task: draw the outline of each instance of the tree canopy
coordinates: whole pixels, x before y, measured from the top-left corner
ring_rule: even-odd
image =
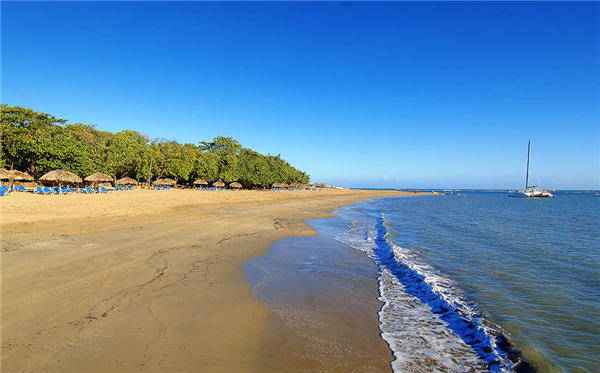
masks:
[[[116,133],[98,130],[92,125],[79,123],[67,124],[66,120],[25,108],[3,104],[1,110],[1,153],[0,166],[26,171],[36,178],[51,170],[62,169],[84,177],[96,172],[102,172],[116,178],[129,177],[145,182],[160,178],[172,178],[181,183],[190,183],[199,178],[209,181],[239,182],[245,187],[267,187],[275,183],[309,183],[309,175],[293,167],[279,156],[264,155],[244,147],[236,140],[230,137],[217,137],[209,142],[203,141],[196,144],[181,144],[175,141],[163,139],[152,139],[136,131],[127,129]]]

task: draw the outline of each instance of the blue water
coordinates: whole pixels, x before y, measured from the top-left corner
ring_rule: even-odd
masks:
[[[367,232],[372,224],[377,232],[375,252],[379,249],[382,230],[385,235],[385,245],[391,245],[396,252],[395,265],[405,268],[387,268],[401,276],[411,275],[446,281],[447,289],[424,285],[424,295],[412,294],[424,303],[439,302],[451,313],[457,314],[482,312],[490,326],[490,338],[503,333],[508,335],[516,347],[523,349],[523,357],[541,371],[600,371],[598,360],[600,353],[600,199],[590,194],[558,192],[556,199],[512,199],[501,193],[471,193],[454,196],[428,196],[416,198],[384,198],[344,209],[339,213]],[[449,321],[448,327],[475,349],[480,358],[489,362],[495,358],[481,353],[481,346],[487,351],[495,344],[479,340],[480,346],[474,345],[455,322]],[[454,308],[443,303],[458,298],[465,304]],[[415,281],[404,281],[405,292],[411,294],[410,284]],[[435,314],[438,305],[430,307]]]
[[[324,284],[320,278],[336,279],[337,293],[354,278],[377,283],[382,306],[378,311],[381,335],[393,353],[392,369],[398,372],[446,371],[510,371],[515,364],[531,364],[538,372],[600,372],[600,201],[590,193],[556,192],[556,199],[525,199],[507,198],[505,192],[465,192],[457,196],[434,196],[381,198],[346,207],[336,212],[342,219],[335,219],[336,231],[326,231],[319,227],[324,221],[312,221],[321,238],[298,238],[285,255],[284,242],[276,253],[256,260],[268,271],[278,268],[279,274],[271,279],[271,284],[282,284],[284,278],[293,279],[288,289],[278,294],[275,286],[264,286],[255,294],[268,304],[275,301],[293,303],[281,295],[300,288],[309,293]],[[356,251],[376,265],[364,272],[355,258]],[[299,282],[293,265],[288,264],[293,253],[294,263],[304,263],[303,280]],[[348,249],[336,246],[335,253],[323,243],[336,240]],[[340,266],[352,259],[353,266]],[[371,296],[369,292],[362,292],[361,296]]]

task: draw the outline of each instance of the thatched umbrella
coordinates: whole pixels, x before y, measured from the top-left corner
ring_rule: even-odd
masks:
[[[0,170],[0,180],[9,180],[11,175],[10,171],[3,168],[1,169]]]
[[[202,179],[198,179],[193,182],[194,185],[207,185],[210,184],[206,181]]]
[[[288,187],[287,184],[281,183],[275,183],[270,187],[274,188],[278,188],[276,189],[282,188],[286,188]]]
[[[60,187],[63,184],[79,184],[83,182],[81,178],[77,175],[73,173],[67,171],[61,170],[53,170],[40,177],[39,181],[45,184],[59,184]]]
[[[164,179],[159,179],[153,182],[152,186],[174,186],[176,185],[176,181],[172,179],[168,178],[162,178]]]
[[[242,187],[242,185],[238,182],[233,182],[228,185],[229,188],[237,189],[241,189]]]
[[[30,182],[34,181],[34,178],[30,175],[24,172],[16,170],[12,170],[0,169],[0,180],[8,180],[10,185],[14,185],[15,181],[23,181]]]
[[[113,177],[102,173],[95,173],[88,176],[84,179],[85,182],[91,184],[96,185],[100,183],[110,183],[114,181]]]
[[[30,175],[28,173],[16,170],[9,171],[12,180],[17,181],[34,181],[34,178]]]
[[[218,182],[215,182],[211,185],[214,187],[220,188],[225,187],[225,183],[221,181],[216,181]]]
[[[116,181],[115,185],[132,186],[137,186],[138,184],[138,182],[136,180],[129,177],[125,177]]]

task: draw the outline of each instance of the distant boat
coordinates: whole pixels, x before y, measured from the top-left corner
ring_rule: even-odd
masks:
[[[515,197],[540,198],[554,198],[554,196],[549,189],[545,190],[541,189],[534,185],[529,187],[529,178],[530,160],[530,156],[531,140],[529,140],[528,145],[526,171],[525,190],[511,191],[508,196]]]

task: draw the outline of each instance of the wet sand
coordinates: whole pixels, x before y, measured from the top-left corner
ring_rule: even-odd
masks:
[[[315,355],[298,332],[286,326],[280,318],[252,296],[252,288],[241,268],[245,262],[266,252],[274,241],[291,236],[314,235],[304,220],[329,216],[329,212],[343,205],[373,197],[408,194],[403,192],[334,190],[273,192],[206,192],[178,190],[119,192],[97,195],[45,196],[18,193],[2,199],[2,371],[102,372],[165,371],[257,372],[274,371],[349,371],[333,363],[328,366]],[[364,323],[352,322],[353,332],[362,337],[348,343],[360,343],[365,355],[348,356],[348,366],[366,367],[372,371],[389,370],[390,352],[378,334],[376,313]]]

